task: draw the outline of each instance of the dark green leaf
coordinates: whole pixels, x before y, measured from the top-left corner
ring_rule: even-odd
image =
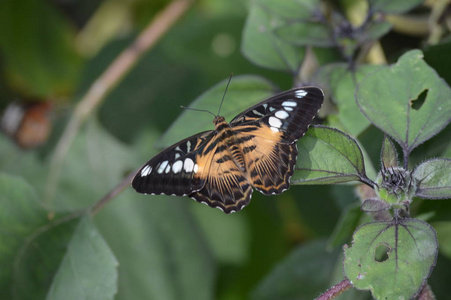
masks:
[[[303,47],[294,46],[287,42],[280,39],[274,35],[273,30],[275,25],[282,21],[276,17],[271,15],[264,9],[257,5],[252,5],[244,28],[242,40],[242,52],[249,60],[257,65],[268,68],[278,70],[285,70],[291,73],[296,73],[303,59],[305,51]]]
[[[360,43],[365,43],[377,40],[379,39],[390,31],[392,27],[391,23],[388,22],[383,20],[378,20],[370,23],[369,24],[367,28],[361,33],[363,34],[359,34],[357,38],[358,39]]]
[[[352,234],[359,224],[359,222],[363,214],[362,210],[360,209],[360,205],[353,204],[344,209],[336,226],[333,232],[328,241],[327,246],[329,249],[337,247],[342,245],[350,238]]]
[[[436,158],[425,162],[416,167],[412,174],[417,181],[418,187],[415,196],[428,199],[442,199],[451,198],[451,159]]]
[[[445,127],[451,121],[451,107],[448,103],[451,96],[451,89],[422,59],[423,55],[420,51],[414,50],[403,55],[396,64],[389,67],[382,67],[364,79],[357,88],[356,95],[357,102],[361,110],[371,122],[395,139],[402,147],[406,153],[410,153],[415,147],[432,137]],[[426,98],[418,99],[421,94]],[[416,105],[416,101],[420,101],[420,105]]]
[[[73,43],[75,31],[70,25],[48,2],[36,0],[25,0],[21,1],[9,0],[3,0],[0,15],[2,22],[0,29],[0,49],[2,53],[2,59],[6,67],[6,73],[11,83],[24,94],[37,97],[64,96],[73,91],[81,70],[81,60]]]
[[[275,90],[274,86],[266,80],[260,77],[254,76],[235,76],[232,80],[228,89],[220,114],[224,116],[228,121],[247,108],[269,97],[274,94]],[[168,146],[192,134],[196,134],[202,131],[210,129],[214,129],[213,122],[213,116],[206,113],[185,110],[166,132],[158,143],[158,146]],[[190,107],[193,108],[208,110],[216,114],[218,110],[228,80],[224,80],[211,88],[198,97],[191,103]]]
[[[369,1],[370,7],[374,12],[377,12],[399,14],[406,12],[410,10],[424,2],[424,0],[411,0],[407,1],[401,0],[371,0]]]
[[[298,147],[299,152],[294,174],[291,179],[291,183],[304,184],[325,184],[338,183],[352,181],[365,180],[366,178],[363,155],[356,141],[341,131],[331,128],[320,126],[316,126],[309,129],[306,135],[299,140]]]
[[[294,23],[281,25],[275,30],[275,34],[282,39],[294,45],[304,46],[331,47],[335,45],[332,35],[329,28],[326,24],[315,22],[296,22]]]
[[[386,222],[376,222],[365,224],[358,228],[354,234],[352,247],[344,247],[345,258],[344,263],[344,272],[356,289],[371,290],[375,299],[410,299],[416,296],[429,276],[435,264],[438,251],[438,245],[435,231],[430,225],[417,219],[397,219]]]
[[[312,299],[320,294],[319,293],[327,288],[332,275],[331,271],[333,268],[338,255],[337,251],[329,254],[326,250],[326,242],[324,241],[318,241],[297,247],[291,254],[268,274],[252,293],[252,299]]]
[[[118,263],[114,255],[97,230],[89,217],[81,219],[67,248],[67,251],[63,259],[58,271],[53,279],[53,282],[46,299],[112,299],[117,291],[117,280],[118,276],[117,269]]]
[[[392,141],[385,135],[384,138],[382,146],[381,155],[381,162],[384,168],[386,169],[392,167],[398,167],[398,157],[396,149]]]

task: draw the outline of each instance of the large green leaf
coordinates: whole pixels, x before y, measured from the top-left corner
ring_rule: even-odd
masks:
[[[395,139],[402,147],[405,153],[410,153],[413,149],[439,132],[451,121],[451,107],[448,102],[451,97],[451,90],[444,80],[437,76],[436,72],[423,61],[421,51],[415,50],[403,55],[396,64],[388,67],[383,67],[369,75],[361,82],[356,91],[356,98],[361,110],[371,122]]]
[[[321,126],[316,126],[310,128],[305,136],[301,138],[298,144],[298,158],[294,173],[290,181],[296,184],[324,184],[339,183],[351,181],[367,181],[365,170],[363,155],[358,145],[354,139],[339,130]]]
[[[412,174],[417,181],[417,189],[415,196],[428,199],[442,199],[451,198],[451,159],[438,158],[436,159],[428,160],[416,167]]]
[[[275,87],[265,79],[255,76],[235,76],[232,80],[225,96],[224,102],[220,113],[229,121],[239,113],[243,111],[247,108],[273,95],[275,91]],[[185,110],[166,132],[156,145],[161,146],[167,146],[185,138],[190,135],[198,133],[205,130],[214,129],[212,122],[214,117],[207,113]],[[194,100],[189,107],[199,109],[208,110],[215,114],[217,113],[220,103],[222,97],[226,88],[227,80],[224,80],[211,88]]]
[[[117,280],[118,276],[117,269],[118,263],[110,249],[96,229],[89,216],[80,220],[72,238],[67,247],[67,250],[58,271],[53,280],[47,299],[112,299],[117,291]]]
[[[438,245],[435,230],[428,224],[419,219],[396,219],[384,222],[376,222],[365,224],[358,228],[354,234],[352,247],[344,246],[345,259],[343,263],[345,275],[357,289],[370,290],[376,299],[410,299],[417,295],[430,274],[435,264],[438,251]]]
[[[189,209],[189,205],[200,205],[186,197],[151,196],[138,194],[130,188],[121,195],[101,212],[96,219],[99,229],[115,254],[119,262],[119,287],[117,299],[214,299],[215,271],[216,264],[201,231]]]

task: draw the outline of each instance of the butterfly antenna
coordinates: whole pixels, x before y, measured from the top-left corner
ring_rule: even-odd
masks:
[[[220,114],[221,109],[225,96],[227,91],[230,83],[233,76],[233,73],[231,73],[231,75],[229,77],[224,93],[219,107],[218,112],[218,117]]]
[[[183,106],[180,106],[181,108],[189,110],[204,112],[210,113],[211,114],[215,117],[217,116],[213,113],[207,110],[199,109],[191,108]]]

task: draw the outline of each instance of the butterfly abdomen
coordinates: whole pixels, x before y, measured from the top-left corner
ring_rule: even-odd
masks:
[[[231,160],[243,171],[247,170],[246,169],[245,159],[243,154],[243,150],[240,143],[236,137],[235,133],[229,124],[222,117],[218,117],[214,119],[219,120],[215,125],[218,132],[219,140],[223,146],[218,147],[216,153],[220,153],[224,155],[217,160],[217,163],[222,163],[226,161]]]

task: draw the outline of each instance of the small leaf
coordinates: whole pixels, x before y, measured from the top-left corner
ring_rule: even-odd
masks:
[[[273,32],[274,26],[282,21],[275,16],[270,14],[264,9],[257,5],[252,5],[244,28],[242,42],[242,52],[244,56],[257,65],[271,69],[288,71],[291,73],[296,73],[303,59],[305,52],[304,47],[295,46],[277,37]]]
[[[371,290],[374,298],[379,299],[410,299],[417,295],[435,265],[438,251],[438,245],[435,230],[428,224],[417,219],[396,219],[386,222],[376,222],[365,224],[357,229],[353,238],[353,243],[351,247],[344,246],[344,272],[356,289]]]
[[[118,264],[114,255],[97,230],[89,217],[81,219],[75,232],[67,248],[67,251],[58,271],[55,276],[51,287],[46,299],[113,299],[117,291],[117,284],[118,274],[117,270]]]
[[[415,196],[428,199],[442,199],[451,198],[451,159],[438,158],[426,161],[415,168],[412,174],[417,181],[418,187]]]
[[[247,108],[269,97],[275,93],[275,87],[269,82],[261,77],[244,75],[233,77],[229,87],[220,113],[229,121],[239,113],[243,111]],[[157,145],[161,147],[165,147],[185,138],[190,135],[198,133],[205,130],[213,130],[213,116],[206,113],[184,110],[179,117],[164,134],[162,138],[158,141]],[[208,90],[194,100],[189,107],[200,109],[208,110],[216,114],[218,110],[228,80],[224,80],[219,83]]]
[[[388,13],[397,14],[401,14],[410,10],[424,2],[424,0],[411,0],[407,1],[401,0],[370,0],[369,2],[371,10],[375,12]]]
[[[258,284],[257,288],[253,291],[251,299],[311,299],[315,297],[322,291],[326,289],[333,274],[331,271],[334,267],[338,255],[337,251],[329,254],[326,250],[326,244],[324,240],[303,245],[298,247],[283,261],[278,265]]]
[[[300,139],[298,143],[298,157],[295,172],[291,179],[291,183],[304,184],[322,184],[339,183],[351,181],[367,180],[365,172],[364,161],[362,153],[358,145],[354,139],[339,130],[322,126],[316,126],[310,128],[305,136]]]
[[[394,145],[390,139],[385,135],[384,138],[382,146],[381,155],[381,159],[382,167],[386,169],[393,167],[398,167],[398,157],[396,149]]]
[[[330,249],[343,245],[350,237],[357,227],[363,214],[362,210],[360,209],[360,205],[353,204],[344,209],[336,226],[333,232],[329,238],[327,248]]]
[[[439,132],[451,121],[451,107],[448,102],[451,97],[451,90],[444,80],[437,76],[436,72],[423,61],[423,54],[418,50],[413,50],[403,55],[396,64],[389,67],[382,67],[364,79],[357,88],[356,95],[357,102],[361,110],[370,121],[393,138],[402,146],[404,153],[409,154],[413,149]],[[413,103],[424,91],[428,91],[426,98],[419,109],[412,107]]]
[[[362,211],[369,212],[378,212],[390,209],[390,204],[386,202],[376,198],[372,198],[374,199],[368,199],[364,201],[361,207]]]
[[[332,37],[332,34],[329,28],[326,24],[315,22],[309,22],[305,21],[303,22],[297,22],[286,25],[282,25],[275,30],[275,34],[282,39],[294,45],[301,46],[333,47],[335,43]]]

